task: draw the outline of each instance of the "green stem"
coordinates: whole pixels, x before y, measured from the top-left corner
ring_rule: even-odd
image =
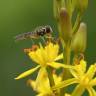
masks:
[[[64,59],[64,64],[65,64],[69,65],[70,63],[70,59],[71,51],[70,44],[70,40],[64,47],[63,51]],[[63,80],[65,80],[69,78],[70,76],[69,70],[68,69],[64,69],[63,72],[62,76]],[[65,94],[67,89],[66,88],[62,88],[60,94],[60,96],[64,96],[64,92]],[[63,46],[63,43],[62,44]]]
[[[54,68],[49,67],[47,68],[48,76],[51,89],[54,85],[55,87],[55,84],[53,76],[53,71],[52,73],[53,69]],[[58,96],[58,94],[59,94],[57,90],[53,90],[53,92],[54,96]]]
[[[71,46],[70,42],[70,41],[66,44],[65,45],[63,48],[63,52],[64,58],[63,57],[64,62],[63,60],[64,64],[69,65],[70,65],[70,59],[71,53],[71,49],[70,44]],[[64,80],[69,78],[68,77],[67,75],[65,78],[65,72],[63,78]],[[69,69],[65,69],[63,70],[67,70]],[[63,46],[63,45],[62,44],[62,46]],[[66,77],[67,77],[67,78],[66,79]]]
[[[55,84],[52,72],[53,69],[50,67],[48,67],[47,69],[49,80],[51,88],[52,87],[55,85]]]
[[[64,63],[66,64],[70,64],[70,41],[66,44],[65,49],[65,53],[64,51],[65,57],[64,56],[65,59]]]

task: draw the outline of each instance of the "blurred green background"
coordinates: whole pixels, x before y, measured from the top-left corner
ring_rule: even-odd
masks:
[[[18,81],[15,81],[14,78],[15,77],[20,73],[25,71],[33,66],[31,60],[24,54],[23,49],[26,48],[31,47],[32,42],[29,40],[18,42],[14,42],[14,36],[21,33],[31,31],[37,26],[44,25],[51,25],[55,33],[56,29],[57,30],[55,26],[55,22],[53,18],[52,11],[52,0],[0,0],[0,96],[34,96],[33,92],[30,87],[26,87],[26,78]],[[86,52],[86,58],[89,63],[88,64],[92,63],[96,61],[96,0],[89,0],[89,6],[87,11],[84,17],[84,21],[88,24],[88,44]],[[28,78],[30,78],[29,76]]]

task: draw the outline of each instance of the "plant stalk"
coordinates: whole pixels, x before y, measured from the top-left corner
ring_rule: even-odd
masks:
[[[64,59],[64,64],[69,65],[70,63],[71,50],[70,45],[70,40],[64,47],[63,51]],[[72,75],[70,74],[68,69],[65,69],[63,70],[62,79],[65,80],[67,79]],[[64,95],[66,92],[67,88],[62,88],[60,94],[60,96],[64,96]],[[64,45],[63,43],[62,45]]]
[[[51,89],[54,85],[55,87],[55,84],[53,76],[53,71],[52,73],[53,69],[54,68],[49,67],[47,68],[48,76]],[[54,90],[53,92],[54,96],[58,96],[58,94],[59,94],[57,90]]]

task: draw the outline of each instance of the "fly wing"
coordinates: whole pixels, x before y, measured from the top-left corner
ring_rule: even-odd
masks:
[[[15,40],[18,41],[26,39],[30,39],[35,38],[35,34],[32,32],[25,32],[27,33],[20,34],[16,36],[15,35]]]
[[[24,40],[25,39],[24,34],[20,34],[14,37],[15,38],[15,42],[16,41]]]

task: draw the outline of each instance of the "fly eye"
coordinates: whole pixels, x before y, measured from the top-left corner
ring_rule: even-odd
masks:
[[[44,36],[45,34],[44,30],[43,32],[42,30],[40,33],[40,36]]]
[[[42,28],[42,31],[45,32],[47,30],[44,28]]]
[[[42,36],[46,35],[44,34],[46,33],[42,30],[38,30],[37,33],[37,35]]]

